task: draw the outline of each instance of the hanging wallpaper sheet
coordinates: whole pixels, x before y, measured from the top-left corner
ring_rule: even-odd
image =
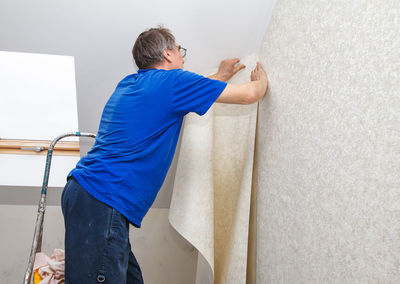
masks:
[[[249,221],[251,202],[252,177],[257,114],[257,104],[245,105],[223,104],[215,103],[205,115],[201,117],[195,114],[186,115],[170,208],[169,219],[173,227],[195,247],[199,252],[196,283],[241,283],[245,283],[248,257]],[[244,83],[250,81],[250,74],[259,58],[254,54],[244,58],[240,61],[247,67],[234,76],[229,83],[234,84]]]

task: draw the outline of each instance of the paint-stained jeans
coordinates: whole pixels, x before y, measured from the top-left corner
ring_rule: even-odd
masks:
[[[131,251],[129,239],[129,221],[117,211],[96,199],[86,192],[74,178],[69,178],[62,194],[62,210],[64,215],[65,227],[66,231],[65,236],[65,252],[66,256],[65,271],[66,284],[93,283],[143,283],[142,274],[135,257]]]

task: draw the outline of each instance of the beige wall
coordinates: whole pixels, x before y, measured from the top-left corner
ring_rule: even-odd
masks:
[[[259,56],[269,74],[270,82],[268,95],[260,105],[257,145],[258,197],[257,260],[257,283],[400,283],[400,49],[400,2],[375,0],[363,1],[312,1],[280,0],[277,5]]]

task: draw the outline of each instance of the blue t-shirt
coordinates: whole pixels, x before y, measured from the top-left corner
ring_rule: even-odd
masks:
[[[183,119],[187,113],[194,112],[203,116],[226,87],[226,83],[208,78],[180,69],[169,70],[155,69],[140,69],[137,74],[129,75],[120,82],[105,106],[94,146],[77,164],[76,168],[70,172],[86,191],[100,201],[105,203],[117,210],[136,226],[140,228],[142,219],[151,206],[164,180],[171,163],[179,136]]]

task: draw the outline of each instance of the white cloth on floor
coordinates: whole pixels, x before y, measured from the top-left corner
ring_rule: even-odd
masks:
[[[41,276],[42,280],[39,284],[53,284],[64,283],[65,258],[65,252],[61,249],[54,249],[53,254],[49,257],[45,254],[41,252],[36,254],[34,265],[34,271],[38,270],[38,274]]]

